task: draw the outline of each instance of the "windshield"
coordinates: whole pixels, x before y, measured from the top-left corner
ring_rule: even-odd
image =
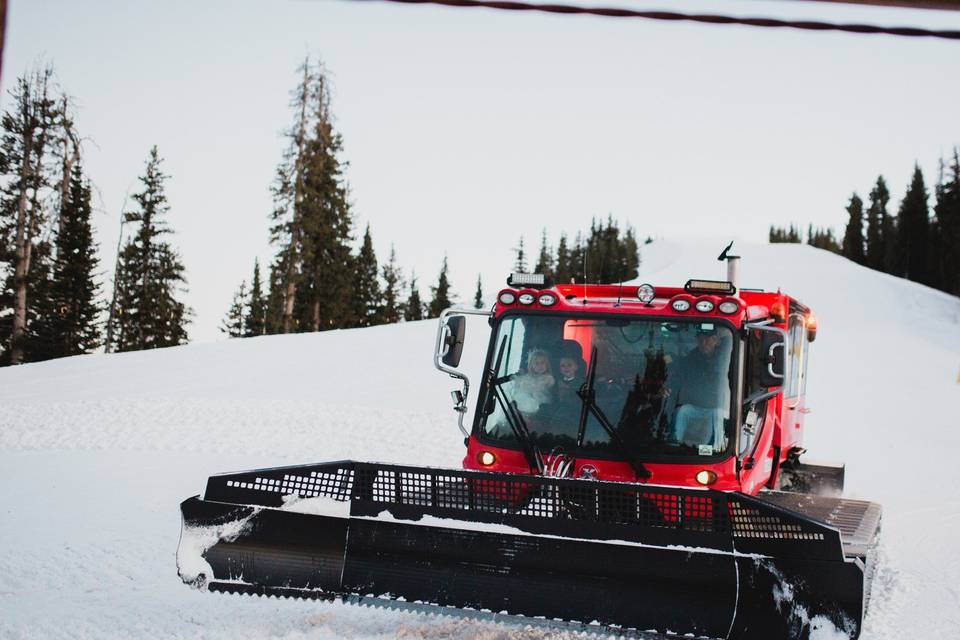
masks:
[[[519,435],[545,454],[558,450],[577,456],[626,459],[654,456],[712,456],[725,452],[732,432],[733,333],[727,326],[709,322],[641,319],[510,315],[501,319],[478,412],[478,428],[484,439],[498,446],[520,448]]]

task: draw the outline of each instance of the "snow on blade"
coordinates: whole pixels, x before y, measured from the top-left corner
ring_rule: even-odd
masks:
[[[457,383],[434,370],[431,359],[437,325],[428,321],[365,329],[244,339],[133,353],[91,355],[0,369],[0,483],[3,499],[0,540],[11,553],[0,554],[0,638],[102,638],[145,637],[382,639],[412,637],[554,638],[556,632],[291,600],[197,596],[176,577],[174,552],[181,527],[177,506],[214,472],[346,459],[458,468],[464,452],[448,393]],[[862,639],[953,638],[960,636],[960,615],[955,586],[960,583],[960,560],[954,541],[960,510],[954,470],[960,439],[956,409],[960,406],[960,300],[932,289],[860,267],[838,256],[803,245],[738,245],[744,286],[787,291],[812,307],[820,319],[820,332],[810,354],[805,444],[812,459],[844,461],[849,495],[884,504],[882,556]],[[712,242],[660,242],[644,246],[639,281],[680,286],[689,278],[723,278],[723,265],[715,259],[727,240]],[[476,381],[490,329],[481,321],[468,323],[463,365]],[[818,640],[844,638],[815,619],[809,620]],[[196,559],[217,532],[197,532]],[[188,571],[198,576],[205,567],[193,564]]]
[[[181,535],[181,541],[177,555],[177,565],[178,573],[184,582],[200,590],[206,591],[208,578],[214,575],[211,567],[204,558],[203,554],[219,542],[232,542],[245,533],[250,525],[251,520],[261,509],[254,509],[247,517],[218,525],[198,526],[184,526]]]

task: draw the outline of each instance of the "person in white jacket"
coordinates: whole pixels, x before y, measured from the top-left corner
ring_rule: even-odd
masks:
[[[542,404],[549,402],[552,398],[552,393],[555,383],[555,379],[551,372],[550,358],[547,352],[542,349],[534,348],[528,354],[526,371],[516,376],[513,381],[513,397],[519,410],[525,414],[529,415],[537,412]]]

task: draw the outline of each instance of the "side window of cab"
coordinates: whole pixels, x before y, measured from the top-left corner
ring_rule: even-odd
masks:
[[[791,314],[788,320],[786,354],[786,362],[785,399],[789,407],[794,407],[798,405],[805,389],[806,367],[808,343],[804,316],[800,314]]]

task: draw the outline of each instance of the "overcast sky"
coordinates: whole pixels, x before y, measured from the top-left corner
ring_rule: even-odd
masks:
[[[844,207],[853,189],[865,198],[878,174],[888,178],[896,207],[917,161],[931,184],[939,158],[960,142],[960,42],[497,12],[336,0],[165,2],[130,1],[10,0],[0,108],[9,108],[7,91],[15,77],[37,61],[52,61],[61,85],[76,99],[88,173],[99,191],[96,222],[106,289],[110,284],[121,209],[129,188],[135,190],[150,146],[156,144],[166,161],[171,224],[189,276],[188,303],[197,311],[190,335],[196,342],[220,339],[218,326],[241,279],[250,279],[255,256],[266,266],[274,252],[267,242],[271,182],[284,145],[280,132],[291,123],[288,94],[296,82],[296,68],[306,55],[322,58],[333,77],[335,123],[342,134],[357,237],[369,222],[379,257],[385,258],[392,242],[407,274],[415,268],[425,298],[446,253],[459,300],[470,301],[479,272],[489,296],[504,283],[520,235],[535,252],[544,226],[555,244],[560,231],[586,229],[592,217],[612,215],[644,237],[708,236],[723,239],[765,240],[769,223],[831,225],[842,234]],[[632,6],[960,29],[960,14],[757,0],[723,2],[650,0]],[[591,4],[630,5],[621,0]]]

